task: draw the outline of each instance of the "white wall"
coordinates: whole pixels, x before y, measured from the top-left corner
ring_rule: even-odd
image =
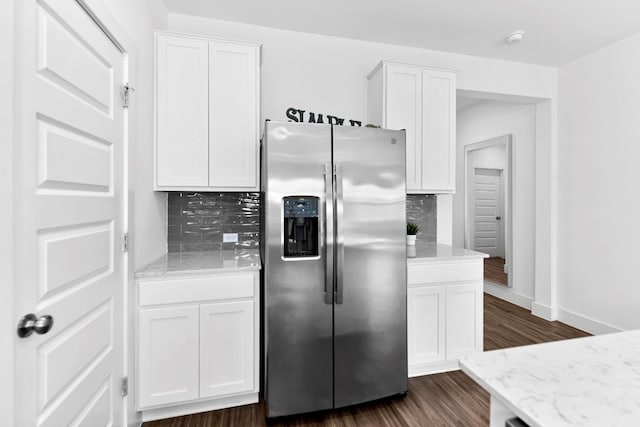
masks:
[[[464,246],[464,146],[501,136],[507,134],[512,134],[513,201],[512,236],[513,248],[511,287],[506,292],[512,294],[504,296],[511,301],[522,305],[529,304],[535,295],[534,287],[535,271],[535,221],[536,165],[535,161],[536,139],[536,106],[532,104],[511,103],[498,101],[484,101],[457,112],[457,164],[456,191],[453,204],[453,241],[455,246]]]
[[[470,161],[469,165],[472,170],[476,168],[497,169],[505,169],[506,165],[506,148],[503,144],[499,146],[492,146],[470,152]]]
[[[132,108],[135,131],[135,139],[131,141],[130,158],[132,177],[131,175],[130,196],[132,217],[130,224],[131,246],[133,253],[133,269],[137,270],[166,252],[167,225],[166,210],[166,193],[153,193],[153,131],[154,121],[153,117],[154,107],[154,39],[153,30],[167,28],[167,13],[163,3],[155,0],[101,0],[128,35],[135,48],[134,66],[136,71],[131,80],[135,90],[132,96]]]
[[[174,14],[169,14],[169,29],[172,31],[259,42],[263,44],[262,71],[262,117],[274,120],[286,120],[285,111],[289,106],[315,112],[360,120],[366,120],[366,76],[380,60],[385,60],[458,69],[458,89],[556,99],[557,72],[554,68],[413,48],[280,30],[270,28]]]
[[[640,280],[637,266],[640,253],[640,101],[640,32],[563,66],[559,73],[559,103],[558,186],[558,301],[560,318],[596,333],[613,329],[640,329]]]

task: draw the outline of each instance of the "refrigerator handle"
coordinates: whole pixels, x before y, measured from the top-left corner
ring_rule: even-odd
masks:
[[[325,181],[324,227],[324,248],[325,270],[324,295],[325,304],[333,304],[334,294],[333,287],[334,271],[334,256],[333,252],[334,236],[334,231],[333,226],[334,222],[333,213],[333,172],[331,162],[325,165],[324,177]]]
[[[335,277],[335,300],[336,304],[343,304],[343,274],[344,252],[343,218],[344,217],[343,212],[344,207],[343,202],[343,189],[342,166],[343,165],[337,164],[334,166],[335,182],[335,207],[336,225],[335,242],[336,246]]]

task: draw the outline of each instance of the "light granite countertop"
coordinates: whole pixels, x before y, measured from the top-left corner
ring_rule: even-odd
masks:
[[[240,250],[206,251],[196,252],[167,253],[145,267],[139,270],[135,274],[135,278],[161,277],[165,276],[191,274],[200,274],[210,272],[219,272],[245,270],[260,270],[261,264],[259,250],[255,249],[242,249]]]
[[[260,270],[261,264],[259,250],[255,249],[241,249],[237,250],[207,251],[195,252],[167,253],[135,273],[136,278],[160,277],[164,276],[240,270]],[[442,244],[430,243],[423,243],[412,246],[407,246],[407,256],[409,264],[414,263],[434,262],[446,260],[453,260],[469,258],[486,258],[486,254]]]
[[[492,351],[466,357],[460,360],[461,368],[496,399],[532,427],[565,426],[598,427],[619,426],[640,426],[640,330],[596,336]]]
[[[414,246],[407,246],[407,254],[408,264],[417,263],[434,262],[474,258],[488,258],[487,254],[443,244],[431,243],[419,243]]]

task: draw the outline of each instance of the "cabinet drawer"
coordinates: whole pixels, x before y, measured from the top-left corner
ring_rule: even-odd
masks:
[[[222,275],[211,277],[190,278],[146,281],[139,281],[139,306],[166,304],[174,304],[201,301],[235,299],[240,298],[250,298],[254,296],[254,285],[256,276],[254,273],[230,275]]]
[[[459,261],[446,263],[430,264],[413,264],[408,265],[408,275],[407,280],[409,285],[416,284],[438,284],[450,282],[475,282],[483,280],[483,264],[482,259],[470,261]]]

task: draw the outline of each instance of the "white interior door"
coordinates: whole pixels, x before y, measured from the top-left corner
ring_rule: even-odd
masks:
[[[21,338],[16,336],[16,421],[18,426],[105,426],[121,424],[123,401],[120,392],[123,363],[123,267],[122,238],[124,213],[123,178],[125,120],[120,98],[120,86],[125,80],[125,57],[75,0],[25,0],[16,4],[17,68],[22,71],[17,79],[17,113],[15,155],[17,165],[15,195],[15,309],[18,317],[32,312],[43,323],[43,314],[53,318],[52,329]]]
[[[504,257],[504,246],[502,242],[501,223],[502,219],[500,206],[501,202],[501,171],[496,169],[490,169],[476,168],[474,174],[475,181],[474,196],[474,249],[488,254],[492,257]]]

